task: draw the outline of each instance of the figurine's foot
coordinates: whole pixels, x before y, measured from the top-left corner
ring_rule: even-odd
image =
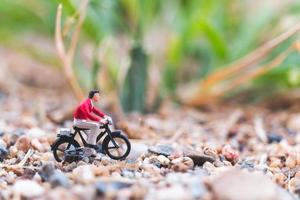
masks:
[[[95,149],[94,148],[86,147],[84,149],[84,153],[86,157],[96,157],[97,155],[97,153]]]
[[[105,154],[102,148],[102,144],[93,145],[91,144],[87,144],[87,148],[88,147],[95,149],[97,153]]]

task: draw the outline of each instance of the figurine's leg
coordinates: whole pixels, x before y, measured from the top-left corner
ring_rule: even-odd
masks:
[[[86,128],[91,130],[89,131],[84,132],[87,134],[87,143],[89,144],[96,145],[96,140],[98,135],[97,132],[99,129],[99,124],[95,122],[81,121],[79,121],[74,124],[74,125],[80,128]]]

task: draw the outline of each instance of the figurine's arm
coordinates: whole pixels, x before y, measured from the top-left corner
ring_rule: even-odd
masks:
[[[97,116],[92,113],[91,110],[94,110],[90,108],[92,107],[89,107],[92,105],[86,104],[84,106],[84,111],[86,114],[87,118],[93,121],[95,121],[99,122],[101,119]]]
[[[96,114],[102,118],[104,118],[105,114],[95,107],[93,105],[92,111]]]
[[[88,113],[88,117],[90,120],[100,122],[101,119],[95,115],[91,113]]]

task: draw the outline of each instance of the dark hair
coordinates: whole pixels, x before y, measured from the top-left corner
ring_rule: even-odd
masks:
[[[89,93],[88,97],[91,99],[92,98],[93,98],[96,93],[99,93],[100,95],[100,91],[98,90],[91,90]]]

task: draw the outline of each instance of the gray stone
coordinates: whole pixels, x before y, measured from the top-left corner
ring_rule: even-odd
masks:
[[[0,161],[3,161],[6,157],[8,155],[8,151],[5,147],[0,145]]]
[[[185,156],[188,157],[192,159],[194,163],[194,165],[199,166],[203,166],[204,163],[207,162],[213,163],[215,160],[214,158],[209,156],[203,155],[190,154]]]
[[[55,171],[55,173],[50,177],[49,181],[53,187],[60,186],[65,187],[69,187],[70,183],[69,179],[61,172],[57,171]]]
[[[147,145],[140,143],[133,142],[132,144],[131,142],[131,150],[129,156],[128,154],[127,160],[130,159],[128,160],[134,161],[138,159],[142,154],[147,153],[148,147]]]
[[[51,163],[47,163],[42,166],[38,173],[42,179],[42,181],[50,182],[53,187],[60,186],[64,187],[68,187],[69,185],[69,179],[61,172],[55,169],[55,166]]]
[[[160,155],[169,156],[176,151],[175,150],[171,145],[164,144],[160,144],[160,145],[153,146],[148,148],[148,150],[150,153],[154,153]]]
[[[116,192],[122,189],[131,187],[133,185],[130,183],[116,181],[114,182],[106,182],[100,181],[96,183],[96,192],[97,196],[103,196],[108,192]]]

